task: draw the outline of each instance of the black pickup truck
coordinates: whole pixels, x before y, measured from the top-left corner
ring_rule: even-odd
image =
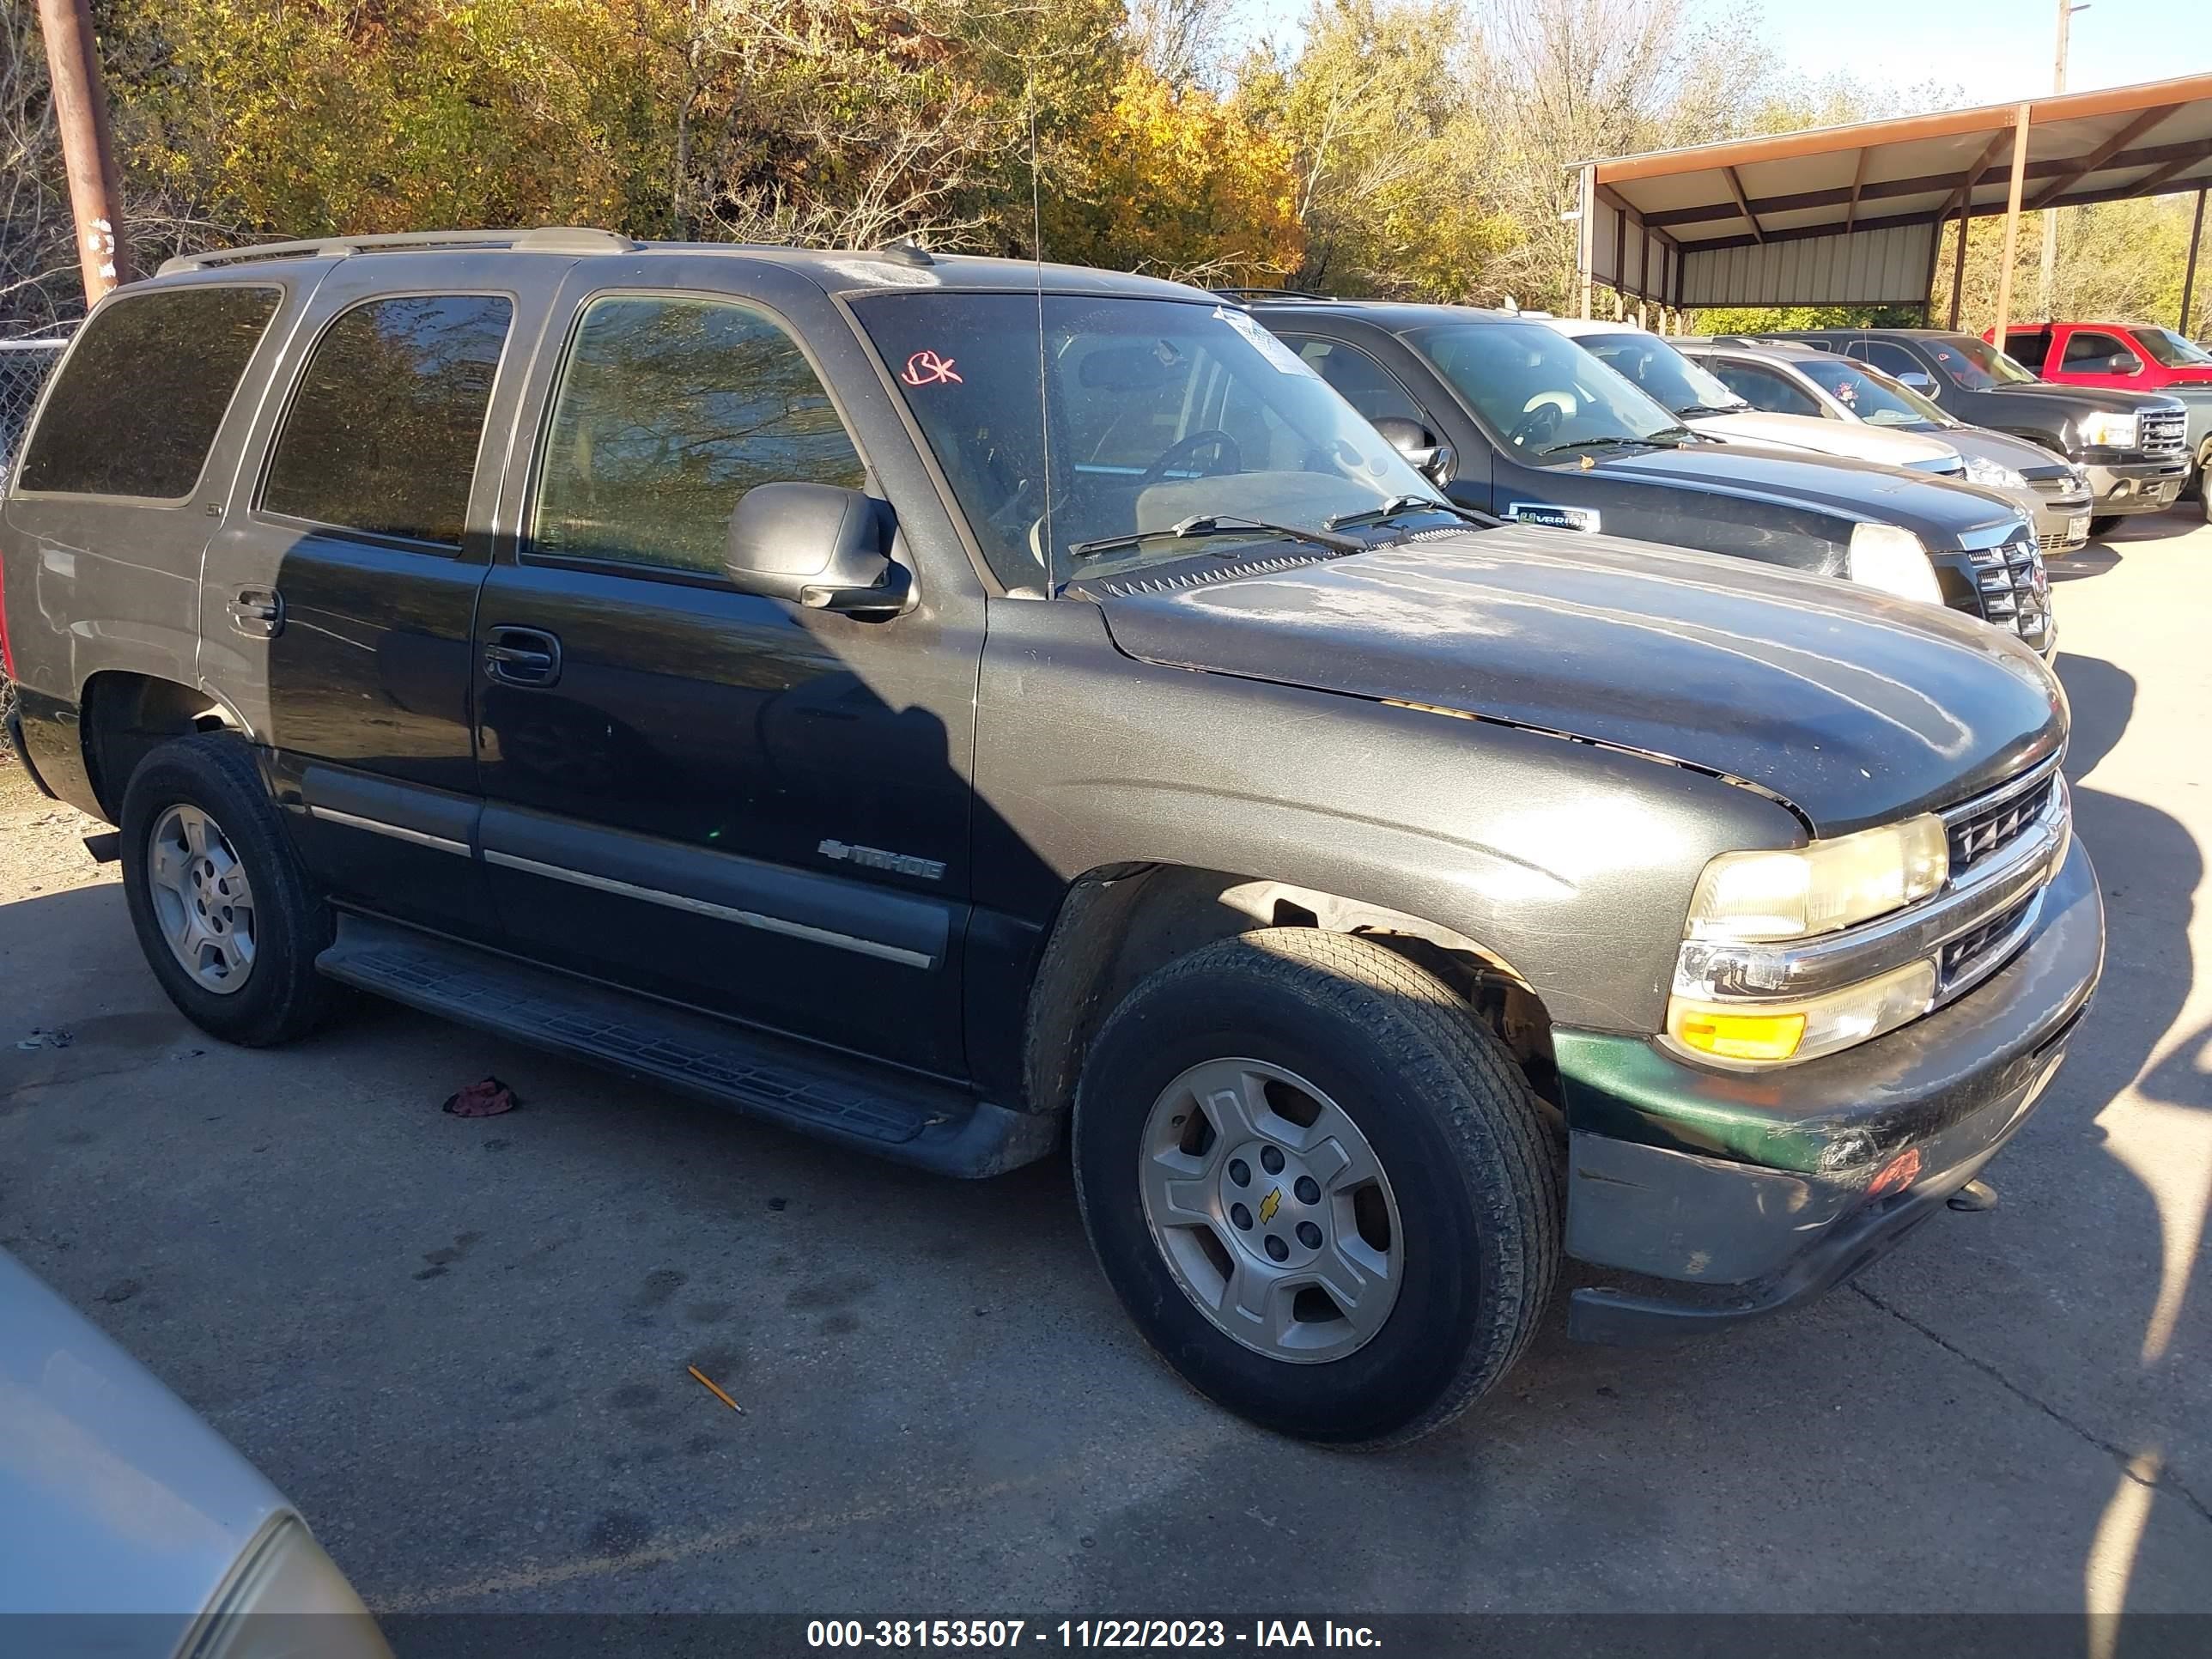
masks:
[[[1699,434],[1577,342],[1538,319],[1474,308],[1253,296],[1251,311],[1442,483],[1455,501],[1519,521],[1698,549],[1831,576],[1984,617],[2049,655],[2057,639],[2041,550],[2021,504],[1999,493],[1898,469],[1714,441]]]
[[[2175,501],[2188,482],[2191,464],[2185,444],[2188,412],[2179,398],[2158,393],[2063,385],[2044,380],[1986,341],[1963,332],[1911,329],[1838,330],[1772,333],[1758,337],[1802,343],[1859,359],[1884,370],[1963,422],[2040,443],[2082,467],[2093,491],[2092,534],[2104,535],[2126,516],[2161,511]]]
[[[1339,1443],[1405,1440],[1443,1423],[1505,1374],[1538,1327],[1564,1254],[1602,1270],[1574,1294],[1571,1330],[1615,1340],[1730,1325],[1819,1293],[1944,1207],[2022,1124],[2061,1061],[2101,968],[2102,908],[2060,772],[2069,717],[2056,680],[2017,638],[1946,611],[1738,560],[1469,520],[1249,313],[1188,287],[1090,270],[931,255],[635,244],[600,231],[337,240],[187,258],[101,302],[51,382],[0,517],[0,634],[21,702],[11,733],[44,787],[117,825],[125,902],[154,978],[205,1030],[245,1045],[299,1037],[351,986],[548,1047],[848,1147],[955,1176],[988,1176],[1072,1145],[1075,1200],[1104,1271],[1146,1337],[1201,1391],[1277,1430]]]

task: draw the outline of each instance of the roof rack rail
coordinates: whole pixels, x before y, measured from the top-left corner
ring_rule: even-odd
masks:
[[[619,234],[595,228],[556,226],[515,230],[466,230],[411,232],[272,242],[175,256],[161,264],[158,274],[163,276],[236,264],[291,258],[343,257],[368,252],[476,248],[571,253],[634,252],[643,245]]]

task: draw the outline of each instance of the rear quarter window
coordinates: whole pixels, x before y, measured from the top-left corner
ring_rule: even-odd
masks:
[[[89,319],[60,371],[25,453],[15,481],[18,490],[172,501],[191,495],[248,362],[279,307],[283,292],[276,288],[206,286],[119,296]]]

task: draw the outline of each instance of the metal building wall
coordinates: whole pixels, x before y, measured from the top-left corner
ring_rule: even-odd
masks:
[[[1936,228],[1931,224],[1913,224],[1811,237],[1772,238],[1763,243],[1717,249],[1684,248],[1680,303],[1689,307],[1900,303],[1917,304],[1928,298]]]

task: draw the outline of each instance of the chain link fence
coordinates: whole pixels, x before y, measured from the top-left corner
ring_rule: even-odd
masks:
[[[69,342],[66,334],[27,340],[0,340],[0,481],[4,481],[11,471],[21,438],[29,422],[41,388]]]
[[[46,380],[69,343],[66,333],[28,340],[0,340],[0,494],[3,494],[24,434]],[[4,672],[0,672],[0,722],[13,706],[14,689]],[[9,743],[0,736],[0,766],[11,763],[15,757]]]

